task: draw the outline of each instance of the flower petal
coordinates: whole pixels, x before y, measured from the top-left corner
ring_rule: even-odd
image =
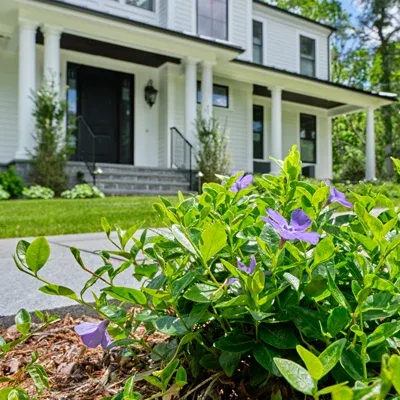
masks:
[[[282,229],[282,226],[276,222],[271,219],[267,217],[261,217],[262,220],[269,224],[274,228],[279,231]]]
[[[237,263],[237,268],[243,272],[247,273],[245,274],[250,274],[250,269],[245,264],[238,260]]]
[[[252,274],[254,272],[257,262],[254,255],[252,255],[250,259],[249,273]]]
[[[236,193],[240,190],[239,189],[237,185],[237,182],[233,184],[230,189],[232,193],[233,192]]]
[[[112,340],[107,331],[105,331],[101,343],[102,348],[105,349],[112,343]]]
[[[288,223],[286,219],[278,212],[270,208],[268,208],[267,211],[268,216],[275,221],[281,226],[288,225]]]
[[[313,244],[314,245],[316,245],[319,241],[320,238],[318,233],[314,232],[296,232],[296,237],[298,240]]]
[[[104,332],[101,332],[97,330],[93,332],[88,334],[82,335],[81,338],[82,341],[87,347],[94,348],[98,347],[102,342],[104,337]]]
[[[240,183],[241,189],[245,189],[248,186],[253,182],[253,175],[249,174],[249,175],[244,176],[240,178]]]
[[[285,239],[286,240],[293,240],[297,239],[297,232],[293,231],[289,231],[285,229],[283,229],[279,231],[281,238]]]
[[[86,323],[82,323],[74,328],[75,332],[80,336],[92,333],[98,329],[99,324],[98,323],[94,323],[84,322]]]
[[[233,284],[239,281],[239,279],[237,278],[231,278],[227,280],[226,285],[228,286]]]
[[[292,212],[290,225],[297,231],[304,231],[308,229],[312,223],[311,218],[300,209],[297,209]]]

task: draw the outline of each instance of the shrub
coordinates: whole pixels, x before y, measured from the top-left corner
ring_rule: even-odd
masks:
[[[11,197],[16,198],[20,197],[24,188],[23,182],[20,176],[16,173],[15,168],[11,166],[4,172],[0,174],[0,184],[3,188],[3,189],[9,193]]]
[[[10,198],[10,194],[5,190],[4,189],[1,184],[0,187],[0,200],[6,200]]]
[[[159,369],[142,378],[159,389],[159,398],[179,392],[179,398],[219,398],[218,393],[243,398],[303,399],[304,395],[319,399],[379,399],[399,393],[400,359],[398,355],[400,328],[400,249],[399,218],[392,202],[383,195],[355,196],[354,213],[336,216],[337,205],[349,205],[344,194],[322,182],[315,184],[300,181],[300,155],[294,147],[284,162],[280,176],[265,175],[253,185],[243,184],[238,191],[232,191],[242,172],[220,184],[205,184],[202,195],[186,198],[181,195],[176,206],[164,199],[154,206],[166,229],[146,230],[139,236],[135,235],[138,225],[124,231],[118,228],[117,250],[100,252],[104,265],[94,271],[89,270],[77,249],[71,248],[72,255],[90,278],[79,295],[68,288],[45,281],[40,290],[47,294],[65,296],[85,305],[84,293],[100,279],[105,286],[99,296],[95,296],[95,307],[104,321],[89,332],[82,327],[76,328],[85,343],[110,349],[123,348],[123,354],[133,354],[141,348],[147,349]],[[38,238],[30,244],[24,240],[19,243],[15,259],[20,270],[41,279],[41,272],[50,254],[45,238]],[[116,277],[128,268],[143,285],[140,290],[115,284]],[[165,341],[150,349],[146,337],[154,332],[166,335]],[[375,216],[371,212],[378,200],[385,201],[387,209]],[[114,268],[111,263],[111,255],[122,257],[126,261]],[[110,239],[111,226],[104,218],[101,224]],[[141,340],[134,334],[140,326],[147,332]],[[126,303],[137,308],[127,312]]]
[[[227,149],[228,144],[226,128],[221,126],[217,119],[213,118],[208,121],[199,115],[196,121],[196,128],[199,145],[198,151],[196,155],[196,159],[198,168],[204,175],[202,179],[203,182],[218,182],[217,174],[222,175],[229,175],[230,169],[231,159]]]
[[[93,187],[88,184],[77,184],[73,189],[62,192],[61,197],[67,199],[79,199],[100,198],[104,198],[105,196],[103,192],[102,192],[97,188],[93,186]]]
[[[30,200],[35,199],[42,199],[46,200],[55,198],[54,197],[54,191],[49,188],[36,185],[37,186],[32,186],[23,190],[23,195],[26,199]]]
[[[54,83],[46,82],[34,95],[33,99],[35,108],[33,114],[36,120],[35,139],[36,144],[32,155],[32,163],[31,178],[33,182],[38,185],[51,188],[58,196],[67,186],[68,178],[65,169],[70,153],[71,148],[67,145],[68,141],[64,132],[65,121],[66,103],[58,100],[58,94],[54,87]]]

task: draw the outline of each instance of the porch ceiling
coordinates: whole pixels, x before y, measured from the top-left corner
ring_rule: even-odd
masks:
[[[158,54],[138,49],[131,48],[98,40],[75,35],[67,33],[63,33],[61,37],[60,45],[62,49],[70,50],[83,53],[115,59],[157,68],[167,62],[171,63],[180,64],[180,59],[168,56],[162,54]],[[44,38],[42,33],[38,28],[36,36],[36,43],[44,45]]]

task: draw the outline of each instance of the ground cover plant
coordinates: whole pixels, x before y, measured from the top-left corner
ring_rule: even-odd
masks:
[[[0,238],[41,236],[79,233],[98,232],[102,231],[101,218],[106,215],[110,220],[119,225],[122,229],[126,229],[135,224],[142,221],[145,227],[156,227],[162,224],[156,213],[152,208],[153,203],[160,200],[155,197],[140,197],[109,197],[102,199],[77,199],[70,201],[63,199],[41,200],[24,200],[2,201],[0,207]],[[175,201],[176,197],[169,197],[169,201]]]
[[[53,199],[55,194],[53,190],[47,187],[44,187],[37,185],[33,186],[28,187],[30,188],[25,188],[22,193],[25,198],[29,200],[40,200],[38,199],[46,200]]]
[[[88,184],[79,184],[70,190],[65,191],[61,193],[61,197],[67,199],[77,199],[98,198],[103,198],[105,197],[104,193],[100,191],[97,187],[93,186],[91,186]]]
[[[80,294],[43,279],[40,272],[49,258],[50,248],[44,237],[31,242],[19,241],[15,257],[17,268],[44,283],[40,291],[50,295],[65,296],[85,305],[82,296],[99,279],[106,285],[99,296],[94,295],[94,305],[86,304],[98,312],[103,321],[78,325],[74,330],[88,347],[102,346],[108,354],[115,352],[134,359],[139,350],[147,349],[155,367],[143,376],[143,365],[135,364],[123,390],[112,399],[200,399],[214,398],[265,399],[396,399],[400,393],[400,323],[398,315],[400,308],[400,240],[397,211],[391,201],[383,195],[365,196],[355,195],[356,203],[350,204],[343,194],[325,182],[313,184],[299,180],[301,164],[299,152],[294,147],[283,163],[280,176],[266,175],[254,185],[242,173],[204,186],[202,195],[185,198],[180,195],[176,206],[166,199],[154,205],[165,229],[146,229],[138,239],[133,237],[139,226],[135,225],[126,230],[117,229],[118,241],[111,240],[116,249],[99,253],[105,265],[93,272],[86,266],[78,250],[71,247],[71,253],[80,267],[88,273],[88,280]],[[140,290],[115,285],[115,278],[128,268],[143,285]],[[136,373],[158,390],[155,395],[145,398],[135,386]],[[165,342],[151,348],[145,338],[156,332],[167,336]],[[336,216],[335,209],[344,206],[353,209],[354,213]],[[111,255],[122,257],[126,261],[116,268],[112,266]],[[371,212],[378,201],[387,207],[376,216]],[[110,239],[111,226],[104,218],[101,225]],[[125,309],[126,304],[141,308],[131,313]],[[147,333],[139,338],[134,333],[144,327]]]
[[[21,196],[24,188],[23,180],[16,172],[14,167],[10,166],[6,171],[0,174],[0,186],[2,186],[5,191],[9,193],[12,198],[17,198]]]

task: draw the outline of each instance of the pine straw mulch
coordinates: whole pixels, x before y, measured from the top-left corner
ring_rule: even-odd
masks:
[[[102,348],[91,349],[83,345],[78,335],[72,329],[81,322],[97,322],[95,318],[83,317],[75,320],[68,315],[61,320],[50,325],[47,330],[37,333],[31,338],[19,345],[0,360],[0,376],[12,377],[17,371],[31,360],[32,353],[36,350],[39,355],[38,362],[46,369],[51,387],[49,391],[45,391],[41,399],[46,400],[96,400],[115,395],[123,386],[124,381],[135,373],[139,379],[135,388],[146,398],[156,393],[155,389],[145,381],[140,379],[140,375],[149,375],[157,367],[151,363],[148,352],[139,352],[136,357],[123,357],[118,350],[104,353]],[[0,330],[0,334],[7,342],[17,339],[20,335],[14,326],[7,329]],[[32,381],[29,376],[25,376],[20,386],[26,389],[30,396],[35,396],[36,392]],[[165,340],[164,336],[156,334],[148,337],[148,342],[152,346]],[[0,389],[7,387],[7,383],[0,383]],[[144,334],[144,330],[138,329],[138,335]]]

